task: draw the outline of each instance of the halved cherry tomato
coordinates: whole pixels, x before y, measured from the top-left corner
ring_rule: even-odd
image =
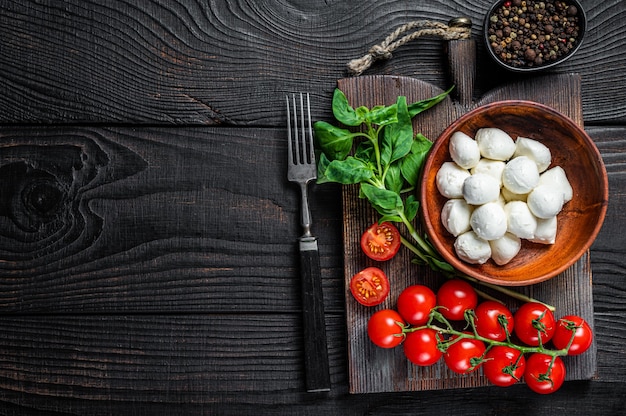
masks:
[[[372,259],[378,261],[385,261],[391,259],[399,250],[401,243],[401,237],[397,228],[392,224],[388,222],[384,222],[380,224],[375,223],[368,228],[362,235],[360,243],[361,248],[366,255]]]
[[[388,279],[385,273],[380,269],[376,267],[368,267],[357,273],[351,278],[350,285],[351,293],[358,302],[365,306],[374,306],[383,302],[389,293],[390,287]]]
[[[382,309],[373,314],[368,321],[367,332],[370,339],[374,344],[382,348],[394,348],[403,342],[405,337],[403,330],[406,325],[401,316],[396,311],[389,309]]]
[[[557,322],[556,330],[553,336],[552,341],[553,345],[558,349],[564,349],[572,340],[572,342],[568,350],[568,355],[579,355],[586,351],[591,345],[593,338],[593,333],[591,328],[585,320],[579,316],[571,315],[561,317]]]

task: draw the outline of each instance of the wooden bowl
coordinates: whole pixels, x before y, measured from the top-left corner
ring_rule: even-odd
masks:
[[[484,105],[466,114],[449,126],[434,143],[425,164],[421,187],[422,214],[424,226],[429,239],[442,256],[458,270],[482,281],[507,286],[518,286],[534,284],[552,278],[565,270],[574,263],[588,250],[601,228],[608,204],[608,179],[600,153],[585,131],[569,118],[549,107],[534,102],[510,100]],[[441,210],[447,199],[439,193],[436,183],[436,175],[439,168],[444,162],[452,160],[449,151],[449,140],[454,131],[461,131],[473,138],[478,128],[497,127],[507,132],[515,141],[519,135],[543,142],[551,150],[552,160],[550,167],[562,166],[573,189],[573,199],[565,204],[558,216],[558,228],[555,244],[548,245],[522,240],[522,248],[516,257],[506,265],[499,266],[491,260],[482,265],[473,265],[458,259],[454,249],[455,238],[443,226],[441,220]]]

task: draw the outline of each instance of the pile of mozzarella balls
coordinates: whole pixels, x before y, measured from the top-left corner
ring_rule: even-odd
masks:
[[[558,166],[548,169],[551,164],[551,154],[549,148],[537,140],[519,137],[514,141],[511,136],[499,128],[480,128],[473,138],[458,130],[450,138],[449,151],[453,161],[444,162],[436,174],[436,181],[439,192],[448,199],[441,212],[441,220],[446,230],[456,237],[454,246],[457,256],[463,261],[473,264],[483,264],[491,258],[498,265],[507,264],[520,252],[522,239],[541,244],[554,244],[557,230],[557,216],[564,204],[572,199],[573,191],[564,170]]]

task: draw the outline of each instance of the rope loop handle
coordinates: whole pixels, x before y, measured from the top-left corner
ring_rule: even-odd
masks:
[[[357,76],[361,74],[366,70],[377,60],[386,59],[391,59],[393,51],[401,46],[417,38],[425,36],[435,36],[447,40],[468,39],[471,35],[471,21],[467,18],[457,18],[451,20],[448,24],[427,20],[421,20],[410,22],[399,27],[390,34],[379,44],[372,46],[366,55],[360,58],[354,59],[347,64],[348,71],[353,75]],[[414,29],[414,31],[401,37],[400,36]]]

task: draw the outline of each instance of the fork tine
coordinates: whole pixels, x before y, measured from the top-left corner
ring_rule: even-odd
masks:
[[[307,161],[310,164],[315,164],[314,143],[314,137],[313,133],[311,117],[310,104],[309,93],[306,94],[307,117],[306,117],[308,125],[307,124],[308,134],[308,140],[305,141],[306,145],[305,150]]]
[[[287,112],[287,119],[288,153],[290,157],[290,163],[294,165],[308,165],[315,164],[314,141],[310,108],[310,98],[308,93],[301,93],[297,94],[292,94],[291,97],[286,96]]]

